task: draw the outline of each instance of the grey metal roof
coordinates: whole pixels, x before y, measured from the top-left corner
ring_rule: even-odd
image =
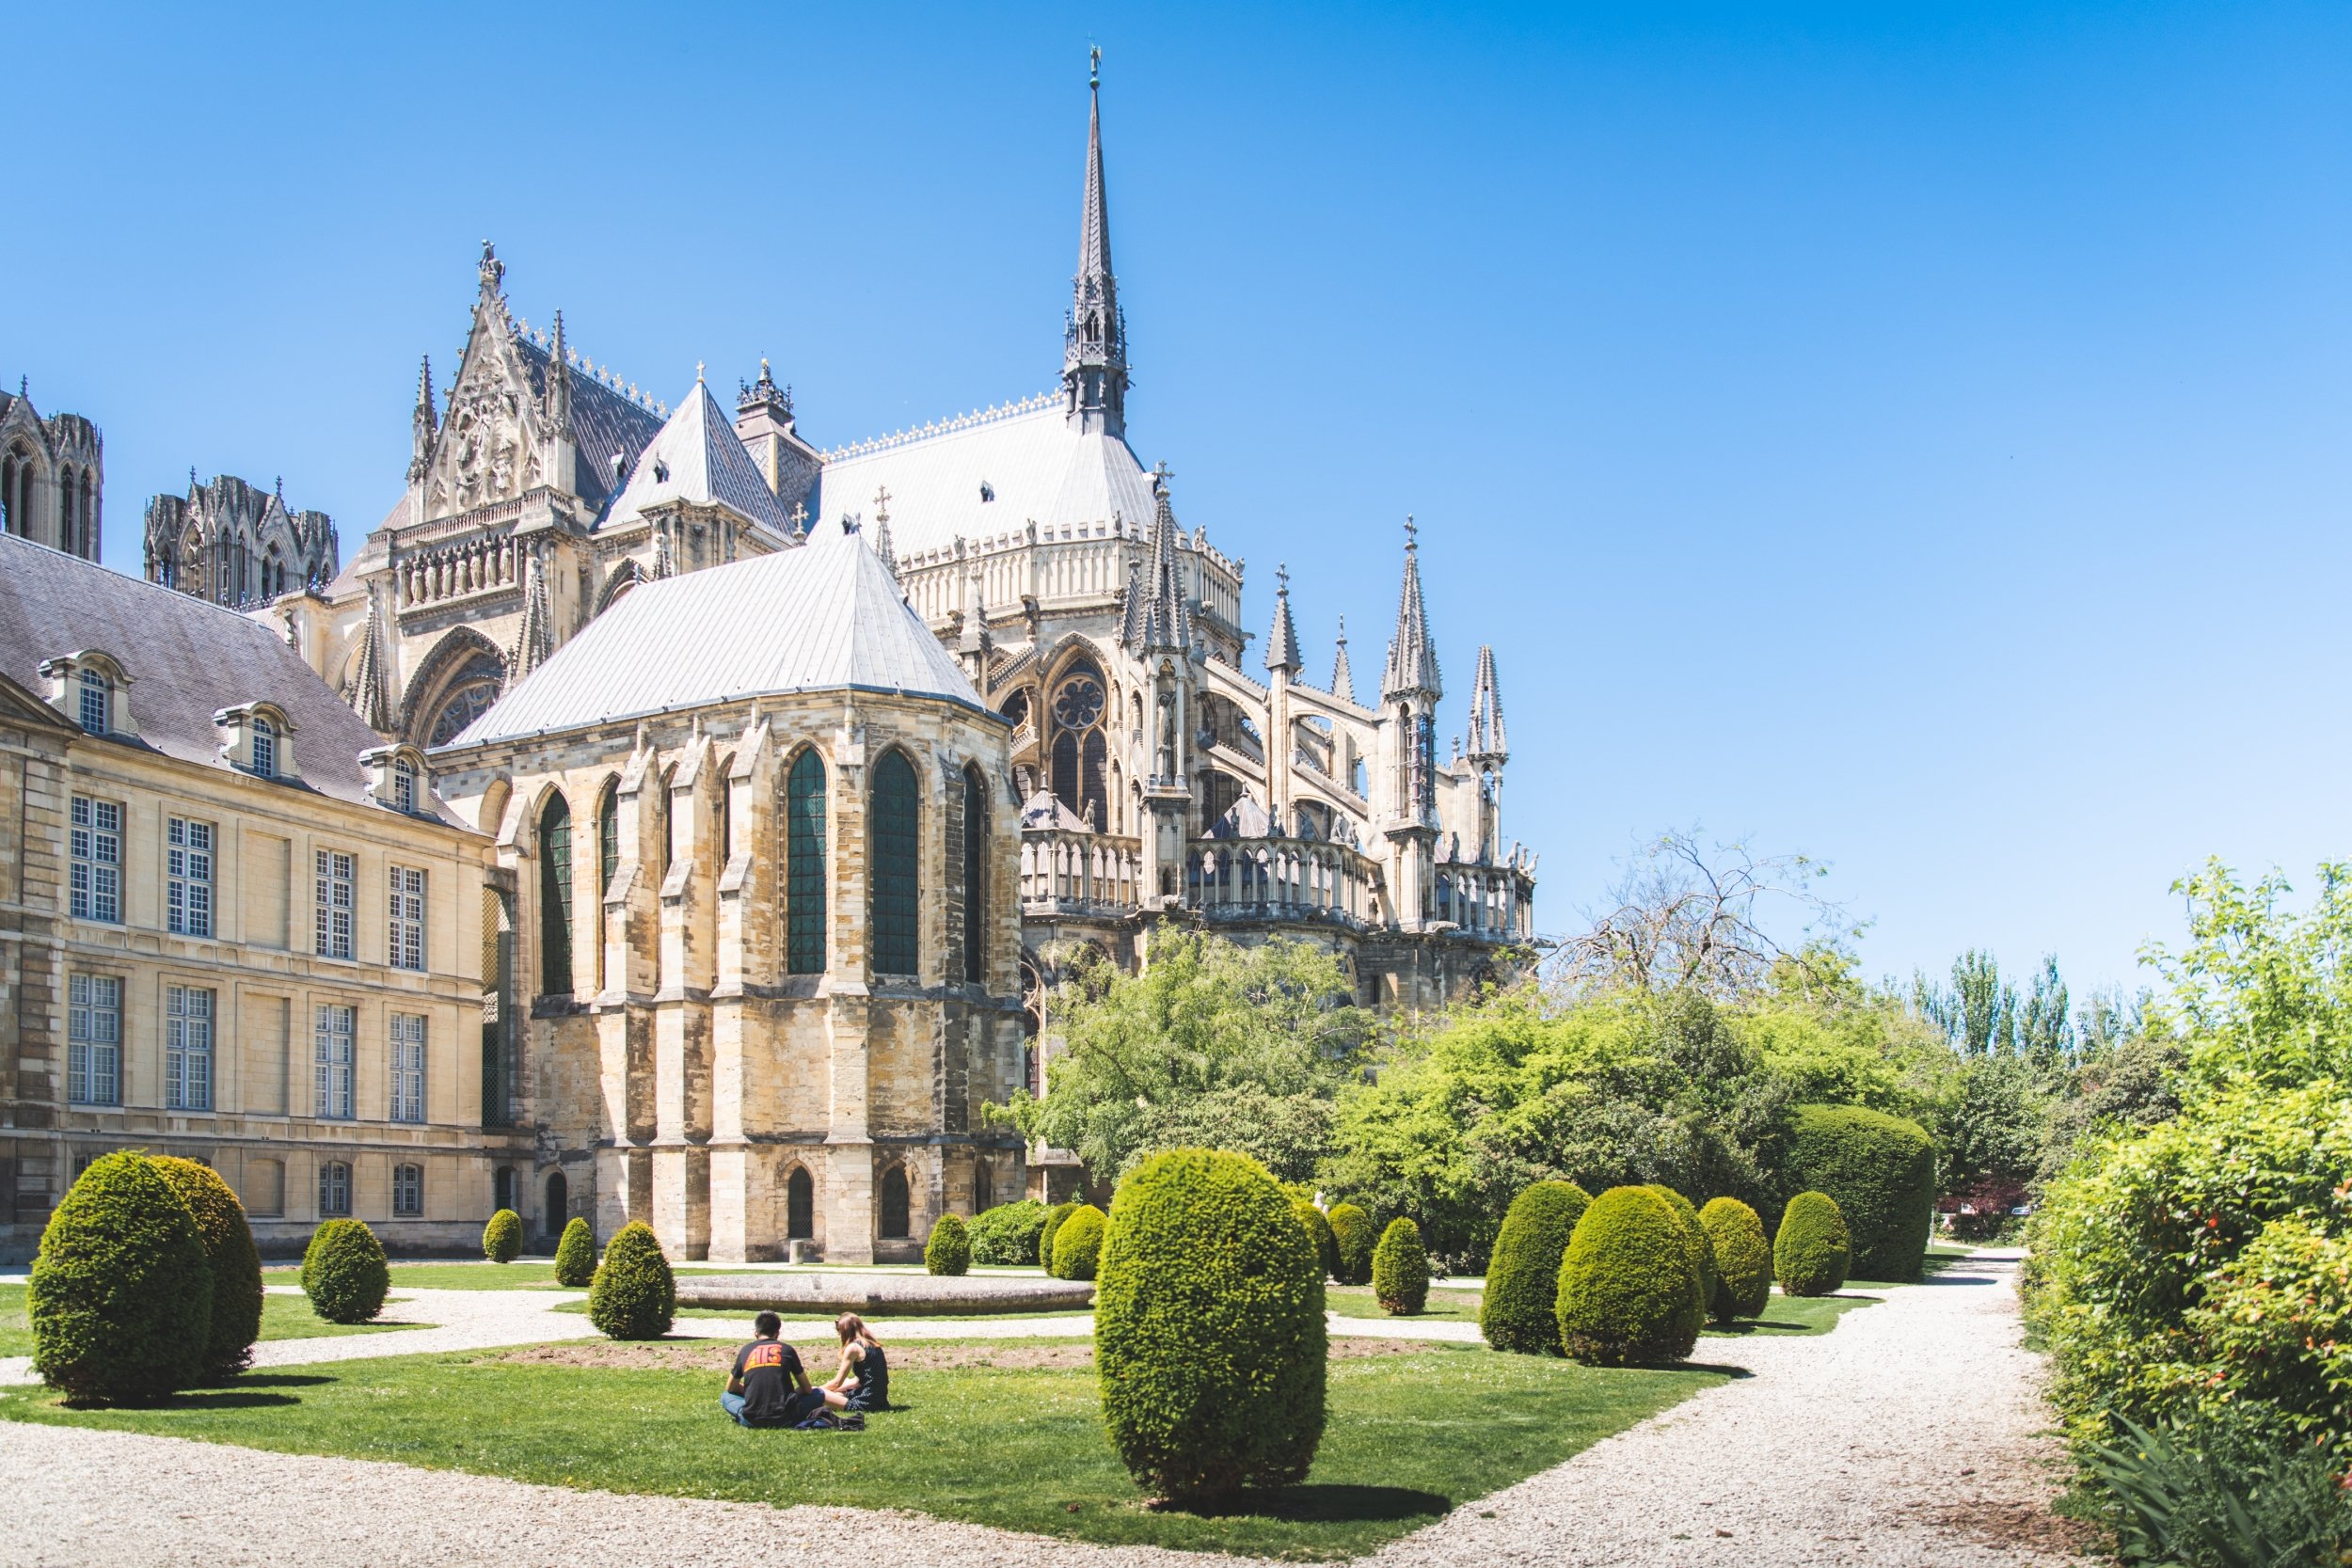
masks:
[[[126,698],[137,737],[121,741],[224,772],[234,771],[219,753],[228,737],[212,721],[216,710],[257,701],[275,703],[294,722],[293,747],[303,786],[355,804],[368,800],[358,753],[385,744],[277,633],[243,614],[12,536],[0,534],[0,673],[37,693],[48,690],[39,667],[47,659],[87,649],[106,653],[132,677]]]
[[[676,499],[699,505],[723,505],[782,538],[796,538],[796,531],[739,436],[703,382],[699,382],[636,460],[628,483],[599,527],[608,530],[641,517],[646,510]]]
[[[808,546],[642,584],[628,592],[450,743],[451,750],[755,696],[850,689],[940,697],[986,711],[962,672],[905,601],[882,564],[859,536],[830,528],[815,532]]]

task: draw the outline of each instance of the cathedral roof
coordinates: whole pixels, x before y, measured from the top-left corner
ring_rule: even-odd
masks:
[[[630,465],[663,428],[660,416],[587,373],[570,375],[570,415],[577,454],[575,489],[583,500],[602,512],[614,496],[612,457],[618,452]],[[534,395],[544,399],[548,370],[552,362],[549,351],[526,333],[516,332],[512,340],[525,366]]]
[[[1060,399],[1049,396],[827,453],[814,515],[828,521],[871,510],[878,491],[888,489],[894,546],[902,565],[931,550],[951,549],[958,536],[977,540],[1020,531],[1034,521],[1043,535],[1059,536],[1064,529],[1092,531],[1116,520],[1136,537],[1151,524],[1154,506],[1151,477],[1121,436],[1071,428]]]
[[[723,506],[781,536],[793,537],[793,525],[705,383],[698,379],[694,388],[641,453],[620,496],[599,527],[609,530],[639,518],[645,511],[673,501]]]
[[[814,533],[808,546],[642,584],[628,591],[457,736],[453,747],[507,740],[756,696],[843,689],[937,697],[986,711],[961,668],[905,601],[881,561],[858,535],[830,529]]]

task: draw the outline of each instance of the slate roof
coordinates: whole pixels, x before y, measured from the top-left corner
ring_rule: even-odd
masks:
[[[698,383],[641,453],[622,493],[598,527],[609,530],[637,519],[649,508],[680,499],[698,505],[721,504],[783,538],[796,537],[796,531],[739,436],[703,381]]]
[[[662,428],[661,417],[602,384],[596,377],[582,372],[570,375],[571,417],[578,457],[575,481],[578,494],[601,514],[613,496],[611,458],[617,451],[631,464]],[[544,401],[548,371],[552,363],[550,352],[518,332],[512,339],[522,357],[534,395]]]
[[[357,804],[368,801],[358,754],[385,744],[278,634],[246,615],[10,535],[0,535],[0,674],[40,694],[49,689],[40,668],[46,659],[87,649],[107,653],[132,677],[126,699],[137,735],[119,741],[227,773],[235,771],[219,754],[228,737],[212,721],[216,710],[264,700],[282,708],[295,726],[291,741],[302,779],[285,784]]]
[[[755,696],[849,689],[939,697],[987,712],[958,665],[907,604],[882,564],[859,536],[830,528],[817,532],[806,546],[640,584],[618,599],[442,750],[519,738]]]

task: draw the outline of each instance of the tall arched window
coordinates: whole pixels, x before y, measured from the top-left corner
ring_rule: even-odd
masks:
[[[976,1165],[974,1175],[973,1201],[976,1213],[983,1212],[994,1206],[993,1172],[984,1161]]]
[[[732,776],[734,757],[730,754],[721,760],[716,769],[719,784],[716,806],[717,817],[717,870],[723,874],[732,859],[732,807],[735,791],[735,782]]]
[[[543,961],[542,990],[543,994],[569,994],[573,989],[572,956],[573,899],[571,866],[571,816],[563,795],[552,794],[542,815],[539,831]]]
[[[919,974],[917,782],[914,769],[901,752],[886,752],[875,768],[871,812],[872,868],[870,928],[872,932],[874,972],[879,974],[912,975]]]
[[[795,1166],[787,1181],[787,1239],[801,1240],[813,1239],[813,1181],[805,1167]]]
[[[880,1232],[882,1239],[907,1239],[911,1234],[910,1197],[907,1179],[901,1167],[894,1165],[884,1172],[881,1185]]]
[[[599,801],[598,821],[599,894],[609,894],[616,872],[619,859],[617,795],[617,781],[607,784]]]
[[[1106,684],[1097,667],[1082,658],[1067,666],[1053,692],[1047,708],[1056,733],[1050,751],[1051,787],[1057,800],[1074,815],[1089,817],[1097,831],[1107,831],[1108,817],[1105,787],[1106,738],[1104,730],[1106,715]]]
[[[823,762],[814,750],[803,750],[794,763],[787,777],[787,974],[820,974],[826,967],[826,781]]]
[[[672,808],[673,804],[672,786],[674,783],[675,768],[675,764],[660,774],[657,809],[658,864],[661,878],[666,880],[673,860]]]
[[[984,983],[985,935],[987,911],[985,879],[986,849],[989,829],[986,788],[977,765],[967,765],[963,776],[962,809],[963,859],[962,941],[963,979],[970,984]]]
[[[80,501],[79,512],[82,532],[82,546],[79,553],[87,558],[95,560],[99,554],[92,483],[88,471],[85,469],[80,480]]]

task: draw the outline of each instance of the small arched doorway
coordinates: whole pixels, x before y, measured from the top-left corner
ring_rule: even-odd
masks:
[[[516,1171],[512,1166],[501,1165],[494,1171],[494,1210],[517,1210],[517,1187]]]
[[[568,1218],[568,1182],[564,1173],[559,1170],[548,1175],[546,1183],[546,1202],[543,1213],[543,1234],[549,1240],[559,1239]]]
[[[811,1240],[814,1235],[813,1213],[813,1181],[806,1168],[795,1166],[787,1180],[787,1240]]]
[[[911,1237],[910,1196],[907,1179],[902,1167],[892,1165],[882,1179],[879,1211],[880,1233],[883,1240],[905,1240]]]

